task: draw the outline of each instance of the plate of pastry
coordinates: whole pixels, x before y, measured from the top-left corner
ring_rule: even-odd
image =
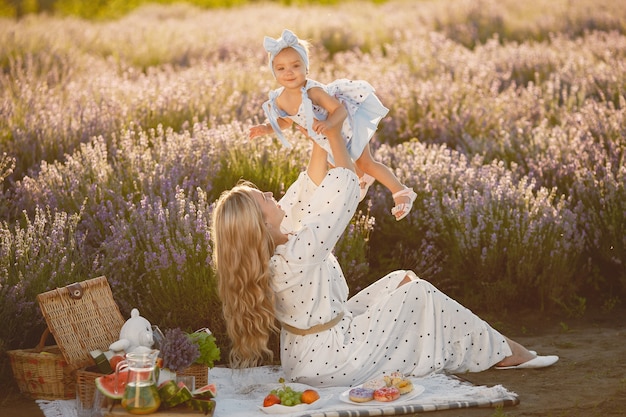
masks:
[[[365,383],[351,388],[343,392],[339,397],[340,401],[350,404],[359,405],[385,405],[398,403],[407,401],[416,397],[424,392],[425,387],[416,383],[411,379],[396,373],[389,376],[385,376],[368,381]]]

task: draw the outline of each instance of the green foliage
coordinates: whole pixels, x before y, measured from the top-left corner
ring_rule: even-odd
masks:
[[[569,304],[563,303],[561,304],[563,310],[569,317],[576,318],[582,318],[586,312],[587,306],[587,299],[584,297],[574,296],[572,302],[568,303]]]
[[[334,253],[341,265],[350,289],[353,294],[366,287],[370,282],[370,273],[368,263],[370,237],[375,224],[375,218],[371,216],[369,208],[365,213],[359,210],[352,219],[350,224],[338,242],[335,248]]]
[[[61,15],[78,17],[88,19],[112,19],[119,18],[147,4],[156,4],[169,5],[183,2],[193,6],[206,9],[227,8],[254,4],[256,0],[92,0],[88,1],[80,0],[0,0],[0,16],[17,17],[32,13],[50,12]],[[274,2],[289,6],[324,5],[337,5],[341,0],[279,0]],[[369,0],[373,3],[382,3],[387,0]]]
[[[0,196],[2,196],[3,190],[3,183],[4,177],[10,175],[12,168],[14,165],[13,159],[8,158],[4,154],[0,159]],[[9,218],[7,214],[11,207],[10,203],[8,202],[6,198],[0,198],[0,217],[5,219]]]
[[[548,40],[555,32],[573,37],[581,36],[586,32],[598,30],[610,32],[614,30],[626,34],[626,20],[618,13],[611,12],[618,4],[610,0],[591,2],[579,2],[578,7],[570,8],[565,1],[519,3],[514,1],[467,0],[451,3],[441,2],[444,10],[436,15],[434,26],[438,31],[442,31],[448,37],[468,48],[472,49],[494,38],[503,42],[526,42],[533,40],[540,42]]]
[[[611,296],[605,300],[601,307],[602,311],[608,314],[611,314],[615,309],[617,307],[621,304],[621,301],[619,297]]]
[[[219,169],[212,179],[216,199],[221,191],[231,188],[243,179],[250,181],[260,189],[271,191],[277,196],[282,195],[286,190],[297,178],[299,174],[306,165],[306,141],[301,137],[291,141],[296,143],[296,147],[288,152],[280,144],[264,140],[248,141],[241,140],[237,146],[227,146],[222,149]]]
[[[506,417],[510,416],[510,413],[504,411],[504,409],[502,405],[500,405],[496,407],[491,417]]]
[[[216,339],[214,335],[204,331],[197,331],[190,334],[191,340],[198,345],[200,356],[195,363],[206,365],[210,368],[214,367],[214,362],[220,360],[220,350],[216,343]]]
[[[538,188],[527,177],[516,181],[502,163],[485,164],[479,156],[470,161],[463,155],[445,148],[429,148],[417,142],[408,142],[392,149],[386,147],[379,152],[383,161],[402,161],[402,165],[396,169],[400,176],[412,180],[408,184],[418,191],[418,196],[408,222],[393,229],[379,241],[374,233],[371,249],[380,253],[382,258],[394,256],[396,260],[400,251],[412,251],[418,265],[423,264],[431,255],[442,254],[446,255],[433,277],[442,281],[438,284],[455,297],[464,297],[469,305],[485,305],[502,310],[517,303],[536,303],[542,308],[569,301],[583,285],[583,276],[577,273],[585,241],[577,229],[576,216],[552,189]],[[373,213],[377,219],[386,219],[382,208],[374,208]],[[568,276],[567,285],[560,279]]]
[[[52,212],[48,209],[36,207],[33,220],[24,214],[23,224],[10,224],[5,221],[0,222],[0,305],[0,318],[5,324],[0,330],[0,338],[5,342],[5,348],[34,347],[45,326],[36,301],[36,295],[71,282],[82,281],[88,268],[84,261],[84,237],[78,231],[78,224],[81,218],[81,213],[70,214],[60,211]]]

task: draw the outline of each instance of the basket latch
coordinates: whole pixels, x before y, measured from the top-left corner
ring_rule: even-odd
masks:
[[[70,298],[75,299],[77,300],[82,298],[83,294],[83,290],[81,285],[79,284],[81,283],[74,283],[67,286],[65,287],[68,289]]]

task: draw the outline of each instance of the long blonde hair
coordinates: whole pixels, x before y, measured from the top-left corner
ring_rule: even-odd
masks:
[[[213,257],[218,277],[218,289],[223,306],[223,312],[229,337],[232,343],[229,359],[232,368],[242,368],[260,365],[264,359],[273,359],[273,351],[267,347],[272,332],[277,331],[274,306],[274,294],[270,287],[271,273],[269,262],[275,248],[273,240],[264,220],[260,206],[254,198],[252,192],[256,188],[252,183],[244,182],[227,191],[223,192],[217,201],[212,216]]]

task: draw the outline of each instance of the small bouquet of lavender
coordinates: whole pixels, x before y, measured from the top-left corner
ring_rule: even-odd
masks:
[[[188,367],[196,361],[200,356],[200,351],[197,343],[194,342],[187,333],[178,328],[165,330],[164,337],[160,347],[160,353],[163,359],[163,367],[169,369],[174,372],[180,371]]]

